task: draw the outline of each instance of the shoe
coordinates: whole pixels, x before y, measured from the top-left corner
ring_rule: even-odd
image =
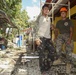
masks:
[[[60,58],[56,60],[53,62],[53,65],[56,65],[61,64],[61,59]]]

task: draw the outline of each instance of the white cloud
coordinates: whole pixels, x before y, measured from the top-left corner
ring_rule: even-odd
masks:
[[[35,19],[33,18],[39,15],[40,11],[40,7],[36,6],[32,6],[31,8],[31,6],[27,6],[26,9],[27,12],[29,17],[30,17],[30,21],[31,20]]]
[[[33,0],[33,2],[37,2],[37,0]]]

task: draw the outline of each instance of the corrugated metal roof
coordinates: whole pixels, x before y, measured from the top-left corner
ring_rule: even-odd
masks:
[[[70,0],[71,6],[70,4],[71,8],[76,5],[76,0]],[[46,2],[50,3],[51,2],[55,3],[59,0],[46,0]],[[59,16],[59,10],[57,8],[55,15],[55,16]],[[51,11],[52,5],[47,4],[49,5],[49,8]],[[65,4],[66,4],[66,3],[65,2]]]
[[[17,28],[12,22],[5,12],[1,10],[0,11],[0,25],[4,25],[2,24],[7,23],[11,25],[11,27]]]
[[[46,0],[46,2],[51,2],[53,0]]]

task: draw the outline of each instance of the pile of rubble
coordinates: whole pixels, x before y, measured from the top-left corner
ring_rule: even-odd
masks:
[[[0,75],[41,75],[39,65],[39,60],[38,59],[39,57],[34,54],[28,54],[28,52],[24,49],[26,48],[10,48],[12,47],[8,48],[5,50],[0,51]],[[49,72],[48,74],[47,72],[47,75],[58,75],[58,73],[65,73],[66,72],[65,65],[59,65],[57,66],[52,66]],[[73,72],[72,70],[73,73],[75,72],[76,72],[76,68],[74,64],[72,67]],[[73,58],[75,58],[76,56],[76,54],[72,54]],[[12,42],[10,45],[9,43],[9,46],[13,46]],[[73,75],[75,74],[73,74],[71,74]],[[57,74],[56,73],[57,71]]]
[[[0,74],[2,74],[6,71],[8,71],[9,73],[10,69],[11,71],[14,66],[15,62],[11,57],[12,56],[8,55],[9,54],[5,52],[7,51],[0,51]]]
[[[14,50],[14,48],[13,49],[9,49],[9,48],[7,50],[2,50],[2,51],[0,51],[0,75],[5,75],[6,74],[6,75],[9,75],[9,74],[6,74],[5,72],[7,72],[7,73],[11,73],[12,70],[13,70],[14,66],[16,64],[16,62],[20,55],[20,54],[25,53],[25,50],[17,50],[16,49]],[[4,74],[5,73],[5,74]]]

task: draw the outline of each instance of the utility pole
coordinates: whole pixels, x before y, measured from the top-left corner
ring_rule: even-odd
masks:
[[[40,0],[40,12],[42,8],[42,0]]]

